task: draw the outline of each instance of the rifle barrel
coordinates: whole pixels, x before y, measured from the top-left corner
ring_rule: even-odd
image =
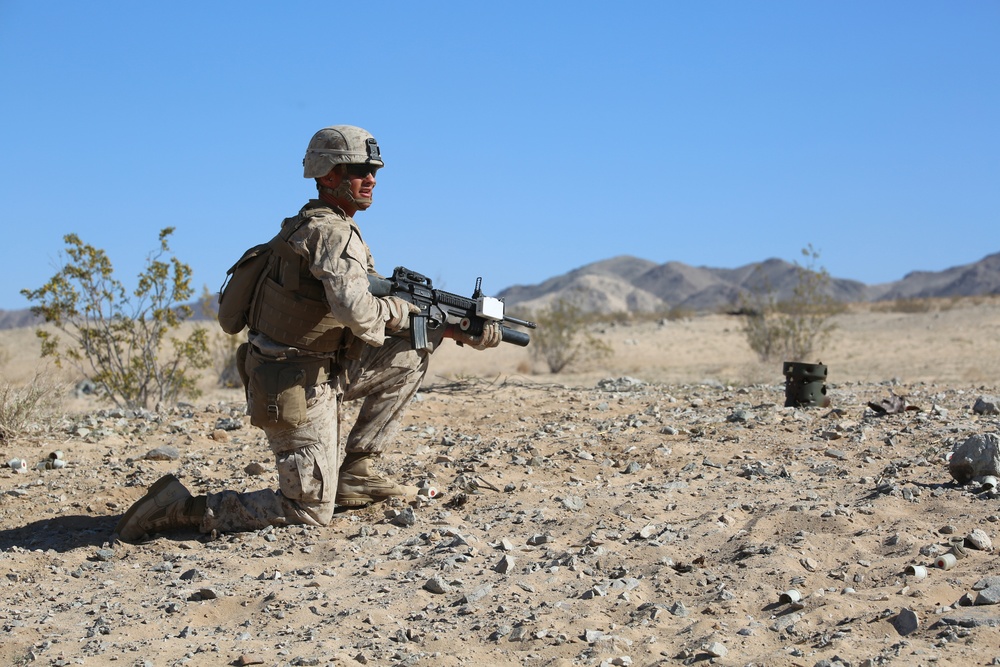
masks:
[[[537,327],[536,323],[508,316],[505,316],[503,321],[528,328],[532,328],[533,329]]]

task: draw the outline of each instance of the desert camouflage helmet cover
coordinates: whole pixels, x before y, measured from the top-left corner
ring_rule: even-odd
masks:
[[[338,125],[324,128],[318,131],[309,142],[303,162],[304,178],[319,178],[325,176],[337,164],[359,164],[368,163],[380,167],[384,166],[377,142],[371,134],[362,128],[346,125]]]

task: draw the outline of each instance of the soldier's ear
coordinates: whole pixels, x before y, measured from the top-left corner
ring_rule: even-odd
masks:
[[[319,184],[329,188],[334,189],[339,185],[343,178],[343,170],[342,165],[336,165],[327,175],[316,179]]]

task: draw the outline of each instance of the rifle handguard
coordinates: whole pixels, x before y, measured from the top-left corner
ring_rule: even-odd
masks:
[[[421,309],[421,313],[411,315],[410,330],[414,349],[429,350],[430,346],[427,333],[433,307],[441,313],[448,309],[447,321],[442,321],[438,324],[455,323],[450,318],[458,316],[463,322],[463,330],[469,323],[469,319],[474,318],[487,322],[494,321],[501,322],[501,341],[524,347],[530,343],[530,334],[502,325],[508,323],[528,328],[536,328],[536,323],[504,315],[503,300],[482,295],[480,288],[481,279],[477,281],[476,291],[471,299],[432,288],[431,280],[421,274],[401,267],[396,267],[392,280],[369,274],[369,291],[376,297],[394,296],[412,303]]]

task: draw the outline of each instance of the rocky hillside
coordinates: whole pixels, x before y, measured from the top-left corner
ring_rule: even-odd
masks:
[[[28,308],[21,310],[0,310],[0,330],[19,328],[36,325],[41,321],[39,317],[34,316]]]
[[[497,295],[519,310],[537,310],[561,299],[574,303],[586,312],[606,313],[625,312],[665,312],[674,308],[699,312],[707,312],[738,307],[741,295],[750,291],[772,290],[779,299],[789,298],[797,281],[798,265],[774,258],[733,269],[695,267],[676,261],[661,264],[630,256],[620,256],[589,264],[535,285],[520,285],[507,288]],[[871,286],[851,279],[832,278],[830,294],[836,300],[849,303],[883,300],[1000,294],[1000,252],[973,263],[954,267],[938,272],[915,271],[895,282]],[[0,330],[32,326],[40,321],[26,310],[0,311]],[[204,319],[200,304],[195,304],[195,319]]]
[[[779,259],[770,259],[734,269],[695,267],[679,262],[656,263],[635,257],[621,256],[587,265],[533,286],[513,286],[499,294],[511,306],[533,310],[564,298],[587,312],[658,312],[676,308],[702,312],[736,307],[742,294],[752,291],[773,291],[779,299],[789,298],[796,284],[799,266]],[[939,272],[913,272],[896,282],[871,286],[852,279],[831,278],[830,295],[836,300],[849,303],[893,299],[987,295],[1000,293],[1000,252],[971,264],[955,267]]]

